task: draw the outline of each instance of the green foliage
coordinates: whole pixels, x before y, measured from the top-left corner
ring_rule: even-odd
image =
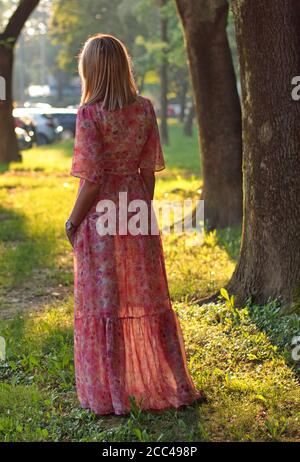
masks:
[[[227,307],[232,317],[232,320],[234,324],[239,324],[245,314],[246,313],[242,310],[238,309],[235,305],[235,296],[233,295],[229,295],[228,291],[224,288],[220,288],[220,298],[225,300],[225,304]]]
[[[159,66],[163,58],[167,56],[170,66],[169,70],[170,96],[180,94],[183,87],[189,87],[189,76],[187,66],[187,62],[182,33],[174,2],[169,0],[164,8],[159,8],[158,3],[152,0],[87,0],[83,2],[79,0],[71,0],[67,2],[63,0],[56,0],[52,3],[50,20],[52,43],[56,49],[58,70],[76,74],[77,70],[77,63],[75,59],[87,37],[100,32],[112,34],[124,41],[134,62],[134,69],[138,85],[142,90],[145,85],[157,88]],[[162,42],[160,36],[160,19],[165,17],[168,21],[168,43]]]

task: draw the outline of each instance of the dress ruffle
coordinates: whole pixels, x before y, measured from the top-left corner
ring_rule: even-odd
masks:
[[[76,381],[78,397],[82,407],[90,409],[97,414],[107,414],[114,413],[118,415],[130,413],[130,396],[134,396],[136,402],[141,409],[158,410],[177,407],[190,404],[200,397],[200,391],[196,390],[187,369],[183,338],[177,315],[171,308],[156,314],[138,317],[129,317],[125,318],[89,316],[85,318],[75,318],[75,359]]]

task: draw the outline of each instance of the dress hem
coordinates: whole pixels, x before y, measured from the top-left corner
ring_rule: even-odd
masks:
[[[149,407],[144,408],[142,407],[139,409],[143,412],[152,412],[157,413],[164,412],[168,410],[178,410],[186,406],[190,406],[196,403],[202,399],[203,394],[202,390],[195,390],[195,396],[189,400],[184,401],[180,404],[176,405],[171,405],[171,404],[161,407]],[[114,409],[107,411],[102,411],[104,412],[94,410],[89,405],[85,405],[80,403],[81,408],[88,410],[99,416],[103,415],[129,416],[131,412],[130,410],[119,411]]]

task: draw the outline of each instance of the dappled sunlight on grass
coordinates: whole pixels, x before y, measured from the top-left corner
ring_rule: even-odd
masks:
[[[190,368],[196,381],[206,392],[210,402],[202,407],[202,415],[206,422],[206,430],[209,435],[214,435],[216,439],[251,441],[274,439],[288,439],[299,438],[300,396],[299,385],[295,374],[286,364],[281,352],[271,343],[266,334],[262,333],[251,319],[247,309],[243,309],[243,314],[239,323],[235,324],[233,315],[223,303],[200,306],[191,304],[188,308],[182,303],[175,306],[183,328],[190,361]]]
[[[71,182],[66,188],[66,182],[62,179],[46,178],[16,178],[12,177],[8,178],[2,176],[1,183],[4,187],[0,189],[0,197],[2,205],[0,212],[1,225],[0,236],[2,243],[0,250],[2,259],[0,278],[4,278],[6,286],[13,286],[31,277],[33,270],[45,266],[54,268],[58,266],[58,259],[69,250],[69,246],[64,237],[64,224],[75,190]]]
[[[69,171],[71,166],[71,159],[73,148],[73,141],[64,141],[57,144],[41,146],[30,150],[22,151],[22,163],[11,163],[9,170],[18,173],[31,171],[36,172],[56,173]]]
[[[229,261],[226,251],[219,245],[213,233],[210,233],[204,236],[203,244],[188,246],[188,238],[174,235],[164,236],[163,242],[166,259],[166,265],[169,281],[171,295],[173,300],[184,300],[188,301],[202,298],[208,294],[213,293],[225,284],[231,275],[234,268],[234,263]]]
[[[196,129],[194,129],[194,137],[189,137],[183,136],[183,129],[177,125],[170,126],[170,146],[164,146],[164,151],[166,162],[168,169],[172,171],[172,174],[177,172],[185,175],[196,175],[200,177],[201,170],[200,163],[200,157]]]

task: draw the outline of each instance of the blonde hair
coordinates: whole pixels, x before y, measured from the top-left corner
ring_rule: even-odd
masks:
[[[131,103],[136,99],[138,92],[134,78],[131,63],[131,59],[124,44],[114,36],[106,34],[98,34],[91,37],[86,41],[80,54],[78,68],[82,83],[82,91],[81,104],[88,104],[101,101],[103,108],[111,110],[121,108]]]

